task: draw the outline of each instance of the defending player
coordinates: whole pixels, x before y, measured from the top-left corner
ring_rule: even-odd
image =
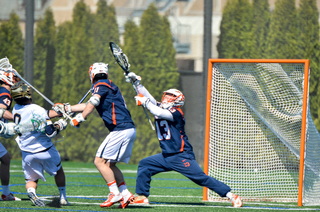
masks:
[[[184,129],[185,121],[183,113],[180,107],[184,105],[185,99],[184,95],[178,89],[170,89],[164,92],[161,102],[157,102],[144,86],[140,84],[141,77],[138,76],[131,71],[126,77],[127,83],[132,81],[137,88],[139,95],[135,97],[137,105],[146,107],[155,117],[156,130],[162,152],[163,153],[158,154],[142,159],[139,163],[136,184],[136,193],[137,195],[131,204],[149,204],[149,200],[148,200],[151,178],[155,174],[168,171],[176,171],[182,174],[200,186],[204,186],[214,191],[222,197],[228,197],[232,202],[234,207],[241,207],[243,204],[240,197],[230,192],[231,190],[229,186],[205,174],[196,161],[192,146],[189,141]]]
[[[11,107],[12,99],[10,93],[10,89],[11,87],[14,83],[15,79],[13,73],[8,71],[6,68],[0,68],[0,85],[1,83],[0,92],[0,121],[4,122],[8,122],[5,120],[13,120],[13,117],[11,112],[9,111]],[[1,199],[5,201],[21,201],[21,199],[14,196],[10,191],[9,185],[10,173],[10,156],[5,147],[0,143],[0,159],[1,163],[0,170],[0,175],[2,187],[2,192]],[[3,134],[1,134],[1,136],[6,138],[8,137]]]
[[[46,181],[43,171],[45,170],[50,175],[55,177],[55,181],[60,193],[60,205],[69,205],[66,195],[65,180],[65,175],[61,163],[60,155],[51,141],[50,139],[66,128],[67,123],[63,118],[53,123],[50,119],[61,115],[52,110],[48,111],[38,105],[32,103],[30,87],[29,87],[23,82],[18,82],[13,85],[11,89],[12,98],[14,99],[16,103],[12,111],[14,119],[16,125],[15,129],[19,135],[16,139],[22,153],[22,165],[26,182],[26,191],[27,189],[29,199],[37,206],[45,206],[45,202],[36,195],[37,184],[39,179]]]
[[[108,185],[110,192],[106,201],[99,206],[104,207],[109,207],[118,202],[120,202],[120,208],[125,208],[134,197],[131,192],[127,189],[123,175],[119,168],[116,166],[117,162],[123,162],[128,163],[130,158],[133,145],[136,135],[136,130],[129,111],[126,107],[124,99],[119,89],[108,77],[108,64],[100,63],[94,63],[89,70],[89,77],[92,84],[92,95],[87,104],[84,103],[72,106],[66,111],[71,112],[83,112],[78,114],[77,114],[71,123],[74,126],[79,126],[79,123],[85,121],[88,115],[96,108],[96,109],[110,132],[100,146],[95,157],[94,163],[97,168]]]

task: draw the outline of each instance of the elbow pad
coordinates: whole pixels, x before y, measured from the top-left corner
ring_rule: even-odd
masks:
[[[95,107],[99,105],[100,103],[100,98],[96,96],[91,96],[93,97],[89,97],[91,98],[87,101],[90,103]]]

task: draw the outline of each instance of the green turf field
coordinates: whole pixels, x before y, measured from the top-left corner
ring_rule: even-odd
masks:
[[[39,185],[37,191],[38,196],[46,201],[47,207],[39,207],[33,206],[26,193],[25,186],[24,177],[21,166],[21,161],[11,161],[11,168],[10,189],[16,196],[22,199],[22,201],[8,202],[0,201],[0,211],[7,211],[11,212],[18,211],[97,211],[118,211],[123,209],[117,209],[118,205],[115,205],[109,208],[100,208],[100,204],[105,200],[109,191],[106,184],[93,164],[87,163],[63,162],[63,166],[66,175],[68,200],[72,206],[65,206],[61,207],[55,203],[55,198],[59,193],[54,181],[54,177],[46,175],[47,181],[45,182],[39,180]],[[151,185],[151,195],[149,198],[150,206],[136,206],[130,205],[124,210],[129,211],[179,211],[183,212],[190,211],[195,211],[199,212],[206,211],[224,212],[241,211],[248,211],[252,212],[265,211],[277,211],[281,210],[286,211],[309,211],[320,210],[320,206],[316,207],[297,207],[295,203],[250,203],[244,202],[243,208],[232,208],[232,203],[202,202],[202,187],[195,184],[180,174],[172,172],[158,174],[154,176]],[[120,169],[123,170],[124,176],[129,190],[134,194],[137,165],[131,165],[119,164]]]

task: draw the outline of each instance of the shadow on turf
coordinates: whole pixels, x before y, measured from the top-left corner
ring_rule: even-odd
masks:
[[[50,202],[45,204],[47,205],[46,206],[57,208],[61,208],[60,199],[61,198],[53,198],[54,199]]]

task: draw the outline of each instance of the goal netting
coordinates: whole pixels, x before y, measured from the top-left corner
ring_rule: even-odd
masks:
[[[206,140],[206,156],[205,161],[207,174],[225,183],[231,187],[233,193],[240,195],[244,201],[259,201],[298,202],[299,190],[303,191],[301,197],[304,205],[320,205],[320,136],[312,120],[308,104],[308,87],[303,84],[308,84],[304,77],[308,78],[308,71],[304,60],[274,62],[274,60],[259,62],[223,62],[211,61],[208,77],[208,86]],[[223,201],[228,199],[221,197],[209,189],[204,190],[204,199],[211,201]],[[302,144],[305,148],[303,162],[303,185],[299,185],[299,173],[301,181],[300,152]]]

